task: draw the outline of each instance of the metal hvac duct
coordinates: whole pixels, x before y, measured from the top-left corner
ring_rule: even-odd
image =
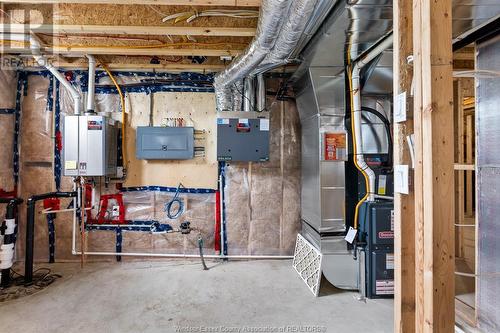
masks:
[[[297,45],[301,38],[312,15],[317,2],[317,0],[295,0],[291,6],[287,20],[284,24],[277,39],[274,47],[254,72],[257,73],[262,73],[272,68],[279,66],[288,62],[288,58]]]
[[[244,84],[242,79],[237,81],[231,86],[232,102],[232,110],[234,111],[238,111],[242,110]]]
[[[244,94],[243,107],[243,111],[249,112],[250,111],[254,111],[255,109],[255,82],[254,77],[250,76],[245,78],[244,83]]]
[[[218,111],[224,111],[231,110],[231,106],[235,104],[231,102],[231,85],[249,75],[253,76],[257,73],[262,73],[269,69],[285,63],[298,44],[314,12],[315,7],[318,1],[322,2],[327,0],[263,0],[260,17],[255,38],[245,52],[233,61],[231,65],[215,77],[214,84]]]
[[[231,95],[231,85],[238,80],[240,80],[247,76],[263,60],[273,47],[277,38],[283,23],[284,13],[288,13],[289,8],[292,0],[263,0],[261,7],[261,13],[258,24],[256,34],[252,42],[247,48],[243,54],[239,56],[223,71],[217,74],[214,79],[214,84],[217,103],[217,107],[219,111],[230,111],[232,106]]]

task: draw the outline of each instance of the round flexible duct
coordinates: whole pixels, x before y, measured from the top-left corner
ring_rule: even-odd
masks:
[[[274,46],[280,32],[281,27],[292,2],[291,0],[263,0],[261,7],[261,12],[255,36],[252,42],[247,48],[243,54],[239,56],[224,70],[216,75],[214,79],[214,84],[217,103],[217,107],[219,111],[228,111],[232,109],[231,92],[231,85],[235,82],[242,79],[252,72],[262,61]]]

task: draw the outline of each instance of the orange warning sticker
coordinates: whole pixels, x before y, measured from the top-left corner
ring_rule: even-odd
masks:
[[[346,137],[346,133],[324,133],[324,160],[334,161],[337,160],[347,160],[347,150]]]

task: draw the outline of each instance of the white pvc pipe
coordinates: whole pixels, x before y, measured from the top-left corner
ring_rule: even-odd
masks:
[[[87,252],[86,250],[85,255],[108,256],[128,256],[151,257],[176,258],[198,258],[201,256],[197,254],[174,254],[152,253],[137,253],[123,252],[125,253],[117,252]],[[226,259],[243,260],[252,259],[267,260],[278,259],[282,260],[285,259],[293,259],[293,256],[275,256],[267,255],[269,256],[261,255],[204,255],[203,258],[216,259]],[[73,251],[72,254],[75,255],[81,255],[81,251]]]
[[[39,39],[33,34],[30,35],[26,34],[17,34],[13,33],[11,34],[0,34],[0,40],[9,40],[25,42],[29,42],[31,52],[35,60],[40,66],[44,67],[53,74],[53,75],[65,88],[69,90],[74,102],[74,114],[79,116],[81,109],[81,97],[79,93],[66,79],[48,60],[41,52],[41,43]]]
[[[357,148],[356,155],[357,165],[367,174],[369,182],[367,190],[368,196],[367,201],[375,201],[375,196],[374,190],[375,188],[375,172],[366,164],[364,157],[364,152],[362,151],[363,137],[362,139],[361,120],[362,116],[361,101],[360,72],[363,67],[369,63],[386,49],[393,43],[393,37],[392,34],[386,38],[378,45],[354,64],[352,76],[353,102],[354,112],[353,119],[354,125],[355,143]]]
[[[94,56],[90,55],[85,55],[88,59],[89,63],[89,67],[88,72],[89,70],[88,82],[87,103],[87,112],[92,113],[94,112],[95,108],[95,83],[96,65],[96,61]]]

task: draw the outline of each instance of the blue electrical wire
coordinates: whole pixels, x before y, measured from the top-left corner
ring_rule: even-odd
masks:
[[[164,210],[167,214],[168,218],[172,219],[176,219],[180,217],[184,211],[184,204],[182,200],[178,197],[180,192],[179,192],[181,187],[185,187],[180,183],[179,183],[174,196],[170,201],[165,204],[164,209]],[[177,211],[174,215],[172,212],[172,208],[175,202],[178,206]]]

